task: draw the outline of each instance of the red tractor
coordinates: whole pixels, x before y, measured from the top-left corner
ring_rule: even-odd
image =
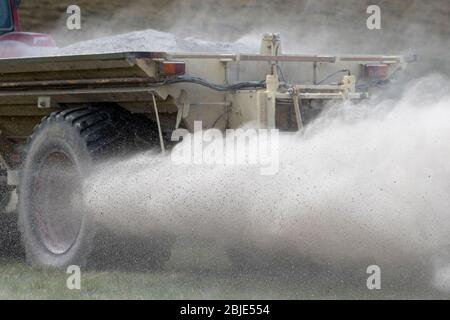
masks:
[[[20,21],[18,11],[20,0],[0,0],[0,58],[4,58],[28,56],[37,55],[43,51],[56,46],[51,36],[44,34],[21,32],[20,29]]]

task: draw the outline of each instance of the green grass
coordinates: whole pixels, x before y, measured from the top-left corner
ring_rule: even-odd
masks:
[[[233,269],[223,253],[216,248],[202,248],[194,247],[177,247],[172,259],[164,271],[156,272],[92,271],[82,272],[82,289],[78,291],[68,290],[66,286],[67,275],[61,271],[32,269],[20,261],[0,260],[0,299],[395,299],[412,299],[447,298],[445,296],[428,288],[408,284],[384,283],[382,290],[374,292],[366,289],[364,270],[355,269],[351,272],[361,273],[342,277],[338,274],[289,272],[281,270],[273,270],[269,272],[239,272]]]

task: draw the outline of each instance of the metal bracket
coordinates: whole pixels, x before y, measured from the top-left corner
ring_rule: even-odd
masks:
[[[50,96],[45,96],[47,97],[38,97],[38,101],[37,106],[39,109],[47,109],[56,107],[52,100]]]
[[[182,90],[180,95],[178,99],[177,98],[176,103],[178,110],[176,124],[175,128],[178,129],[183,119],[187,117],[189,115],[190,109],[191,104],[189,102],[186,91]]]
[[[298,131],[302,131],[304,127],[303,120],[301,114],[301,99],[300,99],[298,91],[294,89],[292,96],[297,125],[298,127]]]
[[[157,105],[156,98],[154,93],[152,93],[152,96],[155,114],[157,123],[160,141],[161,148],[163,156],[165,153],[165,146],[164,141],[161,124],[159,116],[159,113]]]

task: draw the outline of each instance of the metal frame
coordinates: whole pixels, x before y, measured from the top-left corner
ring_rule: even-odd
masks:
[[[117,88],[104,88],[82,89],[72,89],[50,90],[41,90],[23,91],[25,92],[17,91],[0,91],[0,97],[23,96],[43,96],[66,95],[91,94],[99,94],[122,93],[147,93],[151,94],[157,89],[146,87],[119,87]]]

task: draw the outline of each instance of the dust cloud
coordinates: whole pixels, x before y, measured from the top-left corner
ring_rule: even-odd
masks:
[[[379,263],[396,263],[437,256],[449,243],[450,209],[450,145],[447,140],[450,135],[450,80],[437,74],[407,83],[406,89],[398,100],[382,99],[377,104],[371,103],[353,105],[333,106],[301,134],[280,136],[280,170],[275,176],[262,176],[258,167],[250,165],[181,165],[173,163],[170,158],[150,152],[129,160],[105,166],[89,179],[86,191],[86,202],[97,214],[100,222],[117,231],[141,235],[147,234],[158,228],[168,230],[181,237],[192,235],[221,242],[225,247],[235,243],[250,244],[260,248],[277,245],[319,263],[336,263],[369,260]]]

